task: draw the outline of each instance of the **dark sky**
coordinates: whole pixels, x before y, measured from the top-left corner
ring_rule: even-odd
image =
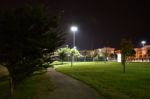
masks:
[[[79,31],[76,34],[76,44],[79,49],[87,49],[100,48],[105,46],[109,46],[113,47],[118,48],[120,43],[119,43],[122,38],[127,38],[132,40],[134,44],[135,47],[141,47],[141,43],[140,45],[141,40],[146,40],[148,45],[150,42],[150,3],[143,0],[138,1],[136,0],[1,0],[0,3],[0,7],[1,9],[6,8],[13,8],[24,5],[25,4],[31,4],[31,5],[43,3],[49,7],[49,11],[60,12],[58,11],[64,10],[64,12],[62,15],[62,27],[65,32],[68,32],[67,43],[71,48],[72,42],[72,34],[70,30],[70,26],[72,25],[76,25],[79,27]]]

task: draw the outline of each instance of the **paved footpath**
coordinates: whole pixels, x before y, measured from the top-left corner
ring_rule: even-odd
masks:
[[[94,89],[83,83],[70,77],[56,71],[54,71],[56,70],[52,68],[48,68],[48,73],[50,76],[52,81],[55,85],[55,87],[54,91],[50,93],[50,96],[46,98],[45,96],[45,99],[105,99],[97,93]]]

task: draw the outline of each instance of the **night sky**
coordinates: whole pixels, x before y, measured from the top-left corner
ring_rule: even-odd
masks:
[[[49,7],[49,11],[52,12],[57,12],[64,11],[61,22],[63,31],[68,33],[66,44],[68,44],[70,48],[71,46],[72,48],[72,41],[73,36],[71,30],[70,32],[70,27],[71,25],[75,25],[79,27],[79,31],[76,34],[76,45],[78,49],[89,49],[100,48],[105,46],[116,47],[114,48],[119,48],[119,43],[122,38],[127,38],[132,40],[134,44],[135,47],[141,47],[141,43],[140,45],[141,40],[146,40],[148,45],[149,43],[150,45],[150,7],[149,2],[145,2],[144,0],[139,1],[135,0],[1,0],[0,3],[0,8],[2,9],[9,8],[13,8],[21,6],[25,4],[35,5],[38,4],[44,4]]]

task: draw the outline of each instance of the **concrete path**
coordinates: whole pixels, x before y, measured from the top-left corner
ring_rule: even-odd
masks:
[[[97,93],[94,89],[86,85],[81,82],[70,77],[58,72],[51,68],[48,68],[48,74],[50,75],[51,79],[55,85],[55,87],[54,91],[50,93],[50,96],[46,98],[45,96],[45,99],[105,99]]]

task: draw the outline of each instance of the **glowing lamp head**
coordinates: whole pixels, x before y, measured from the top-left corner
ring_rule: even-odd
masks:
[[[76,26],[72,26],[71,29],[71,31],[75,32],[79,30],[78,29]]]
[[[147,42],[145,41],[141,41],[141,45],[142,43],[143,45]]]

